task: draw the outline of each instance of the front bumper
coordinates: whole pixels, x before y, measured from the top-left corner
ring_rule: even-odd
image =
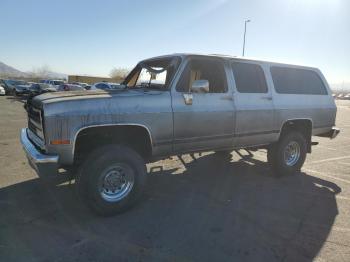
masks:
[[[35,169],[39,176],[40,175],[45,175],[56,174],[58,169],[58,162],[59,158],[58,155],[49,155],[41,153],[34,145],[29,139],[27,133],[27,128],[23,128],[21,131],[20,138],[21,143],[24,150],[28,159],[29,163],[33,169]]]

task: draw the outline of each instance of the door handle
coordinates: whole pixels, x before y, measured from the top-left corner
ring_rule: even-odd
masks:
[[[183,95],[184,101],[186,105],[192,105],[193,101],[193,95],[190,93],[184,93]]]
[[[272,101],[270,100],[272,100],[272,96],[264,96],[266,97],[261,97],[261,99],[266,100]]]

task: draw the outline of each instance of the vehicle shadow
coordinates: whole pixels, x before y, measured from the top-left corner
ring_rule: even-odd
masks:
[[[265,162],[252,158],[245,158],[235,162],[215,154],[211,154],[171,167],[164,170],[150,172],[145,198],[134,208],[123,214],[106,218],[95,216],[77,200],[74,184],[69,173],[62,172],[58,176],[27,181],[0,189],[0,207],[2,211],[0,218],[0,252],[4,261],[27,259],[46,261],[220,261],[311,261],[318,253],[327,239],[338,212],[336,195],[342,190],[335,184],[304,173],[277,179],[270,176],[270,171]]]

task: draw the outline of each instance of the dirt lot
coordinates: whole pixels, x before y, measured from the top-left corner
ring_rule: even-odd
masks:
[[[199,156],[194,160],[189,156],[183,156],[183,163],[178,157],[149,165],[149,183],[144,201],[125,214],[108,218],[96,217],[80,204],[75,194],[74,181],[70,181],[70,175],[63,172],[57,176],[40,179],[28,165],[18,139],[20,128],[26,126],[26,118],[22,101],[0,96],[0,261],[199,261],[350,261],[350,101],[341,101],[339,105],[337,125],[343,130],[336,140],[314,138],[320,143],[309,156],[301,174],[277,179],[270,176],[270,171],[266,163],[266,155],[263,151],[254,153],[254,157],[240,157],[234,152],[231,159],[222,159],[218,155],[210,153]]]

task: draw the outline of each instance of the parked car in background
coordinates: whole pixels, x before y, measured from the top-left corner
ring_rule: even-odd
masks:
[[[12,93],[13,89],[13,87],[6,82],[4,82],[9,80],[0,79],[0,85],[4,88],[5,92],[5,95],[8,95]]]
[[[24,81],[20,81],[20,83],[15,85],[15,95],[17,96],[25,94],[29,94],[30,92],[30,86],[32,85]]]
[[[57,91],[84,91],[82,90],[86,91],[86,90],[83,86],[75,84],[63,84],[58,87]]]
[[[0,87],[0,95],[2,95],[2,96],[6,94],[5,89],[1,84]]]
[[[1,79],[0,81],[0,85],[2,85],[4,87],[6,95],[14,95],[16,92],[16,86],[18,85],[22,85],[27,83],[24,81],[19,80],[5,79]]]
[[[42,84],[40,85],[42,93],[53,92],[57,92],[58,86],[56,86],[48,84]]]
[[[40,83],[48,84],[50,85],[57,86],[61,85],[65,83],[65,81],[61,80],[41,80]]]
[[[101,82],[98,83],[94,83],[96,84],[92,85],[90,90],[98,90],[96,89],[109,90],[122,89],[125,87],[117,83]]]
[[[59,86],[65,84],[65,81],[61,80],[41,80],[40,83],[42,84],[42,88],[43,92],[54,92],[58,91]]]
[[[73,82],[70,84],[79,85],[83,87],[87,90],[91,88],[91,85],[87,84],[88,83],[78,82]]]
[[[38,95],[42,93],[41,87],[40,85],[42,84],[36,83],[35,83],[31,85],[29,89],[30,96],[31,95],[33,96]]]

